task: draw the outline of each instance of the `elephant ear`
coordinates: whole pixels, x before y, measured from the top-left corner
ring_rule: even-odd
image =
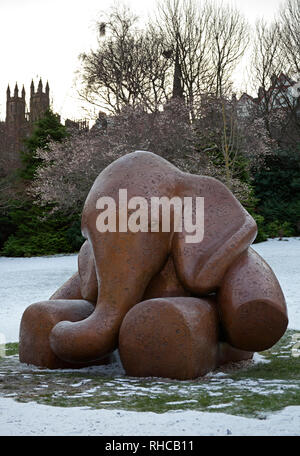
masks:
[[[193,208],[197,207],[195,197],[204,197],[203,226],[203,238],[196,242],[188,242],[189,232],[185,229],[186,219],[184,220],[183,231],[179,233],[174,233],[172,245],[172,254],[177,274],[184,287],[200,296],[214,291],[220,286],[223,276],[232,263],[242,252],[248,248],[255,238],[257,233],[257,227],[255,221],[234,196],[221,182],[209,177],[194,176],[191,188],[183,192],[182,196],[191,196],[193,200]]]
[[[95,267],[94,257],[92,249],[88,240],[85,241],[80,250],[78,257],[78,268],[80,280],[80,287],[82,298],[91,302],[96,303],[98,295],[98,284]]]

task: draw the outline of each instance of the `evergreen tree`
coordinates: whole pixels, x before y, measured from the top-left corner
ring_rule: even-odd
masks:
[[[21,158],[23,166],[20,172],[20,175],[23,179],[31,181],[34,177],[37,167],[41,165],[41,160],[35,156],[37,149],[41,148],[46,149],[50,140],[61,142],[65,138],[68,136],[65,126],[61,124],[59,115],[48,109],[45,113],[43,117],[36,122],[31,136],[25,139],[25,151],[21,151]]]
[[[265,230],[270,237],[299,235],[300,231],[300,144],[296,150],[279,150],[275,153],[266,157],[264,167],[255,171],[253,185],[254,183],[255,195],[259,202],[256,209],[258,213],[264,217],[265,223]]]
[[[40,206],[26,191],[34,179],[37,168],[43,164],[36,155],[36,151],[41,148],[46,149],[50,141],[60,142],[69,135],[65,127],[61,124],[59,116],[48,109],[43,117],[36,122],[31,136],[25,140],[26,151],[21,152],[22,166],[18,174],[20,189],[14,200],[11,201],[11,207],[0,220],[1,224],[5,228],[0,239],[1,254],[7,256],[27,256],[74,252],[79,249],[83,241],[80,231],[80,214],[68,215],[59,213],[51,214],[53,205]]]

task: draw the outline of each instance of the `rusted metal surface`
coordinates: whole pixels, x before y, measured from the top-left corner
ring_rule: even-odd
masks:
[[[218,301],[222,323],[228,340],[234,347],[249,351],[262,351],[271,347],[281,338],[287,327],[288,321],[286,304],[281,288],[275,275],[270,267],[253,249],[249,248],[239,257],[229,269],[224,277],[222,285],[218,294]]]
[[[251,352],[271,347],[284,333],[287,323],[287,314],[283,295],[277,280],[270,268],[250,247],[256,235],[257,227],[253,219],[224,185],[212,178],[184,173],[157,155],[147,152],[135,152],[115,161],[99,175],[89,193],[83,209],[82,230],[86,240],[81,249],[78,259],[78,272],[52,296],[50,301],[35,304],[25,311],[22,321],[20,335],[20,360],[39,365],[59,366],[60,362],[76,365],[99,363],[118,347],[120,327],[120,349],[126,370],[132,375],[155,375],[176,378],[194,378],[223,363],[252,357]],[[143,197],[149,202],[152,197],[204,197],[204,239],[195,243],[186,243],[186,232],[162,232],[160,219],[158,232],[136,232],[117,230],[113,232],[99,232],[96,223],[99,212],[96,208],[99,197],[109,196],[117,202],[118,215],[118,189],[127,189],[128,199],[136,196]],[[136,345],[137,334],[147,352]],[[163,345],[161,337],[166,337],[167,345]],[[180,336],[176,337],[176,329],[180,329]],[[152,332],[158,337],[156,342]],[[61,312],[59,303],[63,303]]]

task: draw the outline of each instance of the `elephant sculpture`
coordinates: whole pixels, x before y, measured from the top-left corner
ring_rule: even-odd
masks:
[[[138,376],[157,376],[182,379],[198,377],[224,363],[252,358],[253,352],[267,349],[279,340],[285,332],[288,321],[285,300],[279,284],[271,268],[250,246],[257,234],[256,223],[225,185],[213,178],[184,173],[162,158],[150,152],[138,151],[119,158],[100,173],[87,196],[82,213],[82,233],[86,240],[78,254],[78,271],[46,301],[33,304],[24,311],[20,328],[20,362],[51,368],[79,367],[110,362],[110,356],[118,347],[126,373]],[[174,230],[175,210],[171,205],[170,231],[162,229],[162,213],[156,219],[156,230],[150,230],[151,213],[150,208],[153,198],[179,198],[182,202],[188,197],[194,201],[196,197],[204,198],[203,237],[196,242],[187,242],[187,231],[185,226],[180,230]],[[126,189],[126,199],[138,201],[142,198],[148,203],[148,229],[133,230],[124,229],[124,211],[121,213],[120,189]],[[116,230],[98,230],[101,198],[115,201]],[[128,206],[125,219],[129,220],[133,208]]]

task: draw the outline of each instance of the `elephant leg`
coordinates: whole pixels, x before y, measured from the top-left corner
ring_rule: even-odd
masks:
[[[51,346],[59,358],[69,362],[84,362],[98,360],[115,350],[118,345],[118,335],[120,326],[124,317],[130,308],[142,300],[146,288],[150,281],[162,268],[168,255],[169,248],[168,233],[108,233],[90,232],[89,241],[93,246],[98,284],[98,299],[94,312],[84,320],[77,322],[64,321],[57,324],[53,329],[50,336]]]
[[[220,340],[220,324],[217,306],[215,297],[198,298],[184,297],[166,297],[146,300],[138,304],[127,313],[121,326],[119,338],[119,347],[120,357],[127,374],[132,376],[173,378],[183,380],[197,378],[224,364],[238,362],[252,358],[253,353],[239,350]]]
[[[261,351],[270,348],[281,338],[287,328],[288,320],[285,299],[278,281],[271,268],[253,249],[249,248],[233,264],[225,275],[218,294],[218,302],[222,324],[229,343],[235,348],[248,351]]]
[[[127,374],[132,376],[153,377],[162,377],[183,380],[197,378],[216,368],[218,364],[218,333],[219,325],[218,314],[215,302],[209,298],[202,299],[185,297],[169,297],[146,300],[138,304],[127,313],[121,326],[119,346],[120,358]]]
[[[89,317],[82,321],[73,323],[66,321],[58,323],[53,329],[50,336],[50,342],[53,350],[60,358],[70,362],[83,362],[97,360],[111,352],[117,347],[119,329],[123,319],[130,308],[141,301],[146,288],[153,277],[163,268],[171,249],[172,232],[151,232],[149,210],[148,215],[148,230],[134,232],[127,227],[120,229],[124,216],[128,219],[132,214],[128,208],[124,211],[120,210],[119,189],[126,189],[128,201],[136,197],[145,199],[149,203],[150,197],[168,195],[172,198],[176,193],[176,177],[180,172],[169,163],[153,154],[145,152],[137,152],[121,158],[110,165],[98,176],[86,200],[82,216],[82,231],[92,249],[98,285],[98,296],[95,310]],[[98,220],[100,213],[98,203],[101,198],[107,198],[115,204],[116,222],[114,231],[110,229],[104,232],[98,229]]]
[[[184,289],[177,276],[172,257],[170,256],[166,264],[160,273],[155,276],[151,281],[148,286],[143,297],[143,301],[156,298],[179,297],[192,297],[191,293]],[[220,331],[220,340],[218,346],[218,360],[217,365],[221,366],[225,364],[238,362],[251,359],[252,359],[254,353],[237,349],[233,347],[227,342],[222,340],[222,331]],[[214,302],[216,307],[217,305],[215,297],[210,296],[210,305]]]
[[[30,305],[25,311],[22,317],[20,329],[20,334],[19,357],[21,362],[51,369],[64,368],[79,368],[89,364],[77,364],[65,362],[57,357],[50,347],[49,336],[53,327],[60,321],[67,319],[71,321],[78,321],[86,318],[93,312],[94,308],[93,304],[87,301],[81,300],[58,300],[53,300],[40,302]],[[101,364],[107,364],[110,359],[105,359]]]

